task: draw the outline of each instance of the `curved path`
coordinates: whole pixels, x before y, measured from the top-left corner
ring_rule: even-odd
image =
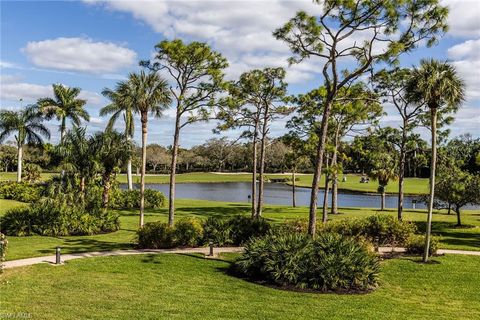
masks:
[[[61,259],[62,263],[66,261],[75,259],[97,257],[131,255],[170,253],[177,254],[198,253],[205,254],[207,258],[209,253],[209,248],[205,247],[201,247],[199,248],[169,249],[154,249],[120,250],[111,251],[89,252],[80,253],[62,254]],[[8,261],[4,262],[3,265],[4,269],[26,266],[43,263],[55,264],[56,255],[51,255],[49,256],[37,257]],[[480,251],[453,250],[445,249],[439,249],[436,254],[454,254],[480,256]],[[214,249],[214,257],[221,253],[234,253],[243,251],[243,247],[219,247]],[[398,248],[384,247],[379,247],[379,254],[384,254],[394,252],[400,253],[405,252],[405,248],[397,247]]]

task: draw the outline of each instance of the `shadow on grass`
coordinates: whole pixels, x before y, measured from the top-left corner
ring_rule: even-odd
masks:
[[[63,243],[59,245],[62,249],[62,253],[77,253],[95,251],[108,251],[124,249],[130,249],[134,248],[134,243],[123,242],[112,242],[104,241],[88,238],[78,238],[74,239],[62,238]],[[51,248],[38,250],[38,252],[43,253],[55,253],[55,247]]]
[[[454,246],[462,246],[475,247],[480,248],[480,232],[470,232],[475,229],[475,226],[471,226],[457,227],[455,223],[449,222],[432,222],[432,234],[440,236],[440,242],[446,244]],[[426,222],[422,221],[416,221],[414,222],[418,229],[420,233],[424,233],[426,229]]]

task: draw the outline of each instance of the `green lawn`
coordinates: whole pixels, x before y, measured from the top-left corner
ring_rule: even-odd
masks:
[[[393,259],[382,262],[379,289],[367,294],[350,295],[303,293],[280,290],[245,281],[226,274],[229,261],[206,259],[197,255],[152,255],[93,258],[69,261],[63,266],[58,267],[45,264],[6,270],[0,277],[0,290],[1,294],[0,315],[24,314],[33,319],[243,319],[455,319],[480,319],[480,297],[478,293],[480,257],[464,256],[447,256],[434,258],[435,264],[418,264],[416,258]]]
[[[202,172],[204,173],[194,173],[178,174],[175,180],[179,183],[192,183],[237,182],[247,182],[251,181],[251,174],[225,174]],[[347,175],[347,182],[339,182],[339,189],[354,192],[377,192],[378,184],[375,180],[368,183],[360,183],[360,175]],[[412,178],[406,178],[405,183],[405,194],[424,194],[428,193],[428,179]],[[169,175],[146,175],[146,184],[161,183],[169,183]],[[311,173],[304,175],[298,175],[297,186],[311,187],[312,177]],[[16,173],[6,173],[2,172],[0,175],[0,181],[16,181]],[[393,180],[387,188],[387,192],[394,193],[398,191],[398,183]],[[286,178],[290,177],[289,175],[269,174],[267,176],[271,178]],[[118,176],[119,183],[127,183],[126,175],[122,174]],[[42,179],[48,179],[53,173],[42,173]],[[134,182],[139,183],[141,177],[134,174]],[[323,188],[324,182],[324,176],[320,184]]]
[[[11,260],[35,256],[54,254],[55,246],[62,246],[62,252],[74,252],[121,249],[132,247],[138,225],[139,216],[137,211],[121,211],[121,230],[112,233],[89,236],[51,237],[34,236],[28,237],[8,237],[9,243],[7,254],[7,260]],[[456,219],[454,215],[448,215],[444,213],[438,213],[434,215],[433,228],[434,233],[441,236],[440,241],[440,248],[472,250],[480,250],[480,210],[464,211],[463,220],[464,224],[474,226],[470,228],[455,228]],[[231,203],[200,200],[176,200],[176,215],[177,219],[183,216],[194,216],[204,219],[210,216],[225,216],[239,214],[249,214],[250,209],[247,203]],[[264,217],[277,223],[290,219],[302,218],[307,220],[308,214],[308,207],[293,208],[285,206],[266,205],[264,212]],[[353,217],[362,217],[380,212],[375,209],[359,208],[342,208],[339,215],[330,217],[334,219]],[[425,211],[419,210],[406,210],[405,215],[406,220],[415,221],[421,229],[424,229],[426,217]],[[146,210],[146,222],[159,220],[167,221],[167,208],[162,208],[155,210]],[[0,215],[4,213],[6,209],[14,204],[8,200],[1,200],[0,205]],[[381,214],[396,215],[396,211],[392,209]]]

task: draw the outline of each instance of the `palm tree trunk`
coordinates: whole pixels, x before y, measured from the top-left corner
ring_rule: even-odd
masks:
[[[296,180],[296,166],[293,166],[292,171],[292,207],[296,207]]]
[[[132,161],[131,157],[130,157],[127,162],[127,178],[128,190],[133,190],[133,186],[132,167]],[[131,141],[131,137],[127,132],[126,134],[127,140],[128,142]]]
[[[170,177],[169,192],[169,218],[168,222],[169,226],[173,227],[174,223],[175,206],[174,201],[175,203],[175,187],[176,169],[178,153],[179,144],[180,122],[180,115],[177,114],[175,126],[174,139],[172,152],[171,167]]]
[[[62,117],[60,128],[60,132],[61,136],[60,142],[61,146],[63,144],[66,133],[66,117]],[[63,178],[65,175],[65,171],[63,168],[61,171],[61,177]]]
[[[20,144],[18,144],[17,157],[17,181],[18,183],[22,181],[22,173],[23,155],[23,146]]]
[[[103,175],[103,185],[102,204],[103,208],[107,208],[109,200],[110,181],[110,174],[107,174],[107,173]]]
[[[317,202],[320,180],[322,169],[324,154],[327,133],[328,127],[328,117],[329,119],[332,103],[332,102],[329,98],[325,104],[321,125],[319,140],[317,147],[315,171],[314,172],[310,201],[309,216],[309,220],[308,233],[313,237],[315,237],[316,231],[316,220]]]
[[[405,173],[406,157],[406,153],[407,127],[407,123],[404,119],[403,123],[402,134],[402,139],[400,148],[399,171],[399,182],[398,201],[397,216],[398,220],[402,220],[403,207],[404,199],[404,181]]]
[[[436,147],[437,143],[436,139],[437,121],[437,108],[430,108],[431,114],[431,149],[431,161],[430,184],[430,190],[427,221],[426,232],[424,253],[423,258],[423,263],[428,261],[430,241],[431,241],[431,227],[433,215],[434,196],[435,188],[436,161],[436,154],[437,152]]]
[[[148,115],[149,114],[145,113],[141,115],[142,131],[142,157],[141,162],[142,160],[141,170],[140,193],[140,221],[139,223],[141,229],[144,225],[144,203],[145,185],[145,181],[146,159],[146,154],[147,132],[147,127]]]

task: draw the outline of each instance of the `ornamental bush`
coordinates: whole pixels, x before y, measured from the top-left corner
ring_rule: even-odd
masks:
[[[114,209],[138,209],[140,206],[140,190],[120,190],[116,189],[111,191],[112,195],[111,200],[110,207]],[[144,205],[145,209],[154,209],[164,207],[166,203],[166,198],[162,192],[156,190],[146,189],[144,195],[145,202]]]
[[[323,291],[367,291],[376,287],[380,268],[379,258],[362,243],[353,238],[334,233],[326,232],[319,234],[314,240],[306,234],[286,232],[271,232],[263,237],[250,239],[245,246],[245,252],[235,262],[233,267],[236,272],[253,280],[260,281],[284,287],[293,287]]]
[[[206,243],[211,242],[218,246],[233,245],[241,245],[248,241],[250,238],[262,236],[268,233],[272,226],[263,218],[253,219],[246,216],[234,216],[229,218],[220,218],[212,217],[206,220],[203,225],[204,231],[204,242]]]
[[[324,232],[324,231],[337,233],[348,236],[365,238],[378,245],[404,245],[409,237],[417,231],[416,227],[413,223],[405,221],[400,221],[393,216],[385,215],[372,215],[365,218],[357,219],[345,219],[337,221],[331,221],[326,224],[319,227],[319,232]]]
[[[32,202],[36,201],[40,198],[42,193],[44,189],[44,186],[39,184],[31,184],[24,182],[16,183],[18,182],[2,182],[0,185],[0,198],[14,200],[24,202]]]
[[[150,222],[145,224],[143,228],[139,229],[137,233],[138,241],[138,246],[141,248],[156,249],[180,247],[193,247],[201,244],[203,236],[203,230],[201,222],[195,218],[183,218],[175,223],[174,227],[170,227],[167,223],[161,222]]]
[[[80,205],[73,205],[66,202],[59,201],[58,199],[42,198],[41,200],[24,207],[15,208],[8,211],[0,220],[1,231],[7,235],[18,236],[28,236],[32,235],[53,236],[82,235],[90,235],[100,233],[115,231],[119,229],[119,219],[118,215],[112,212],[102,210],[96,211],[88,211]]]
[[[423,235],[411,235],[407,240],[405,245],[407,253],[417,255],[422,255],[424,254],[425,244],[425,236]],[[430,242],[429,251],[429,255],[433,255],[437,253],[438,247],[438,238],[432,236]]]

